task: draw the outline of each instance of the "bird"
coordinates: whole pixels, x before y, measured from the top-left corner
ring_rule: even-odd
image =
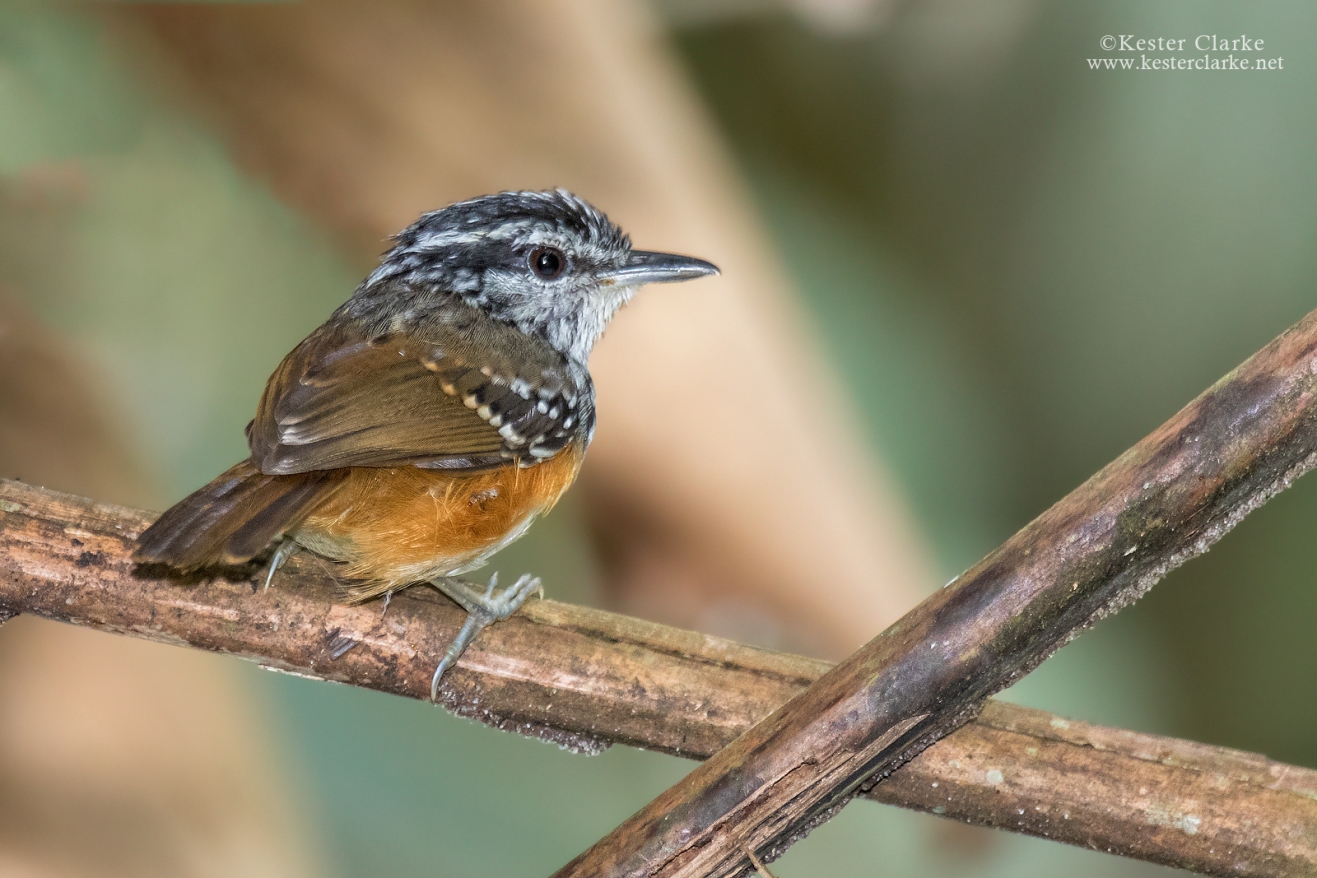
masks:
[[[716,265],[694,257],[633,249],[628,235],[591,204],[563,189],[503,192],[462,201],[424,215],[394,237],[380,263],[337,310],[284,358],[268,381],[246,433],[250,455],[160,515],[139,537],[133,560],[185,572],[250,563],[272,549],[264,587],[292,554],[302,549],[335,563],[354,603],[393,593],[414,584],[430,583],[468,612],[464,624],[432,676],[430,698],[437,701],[440,680],[483,628],[514,613],[542,584],[528,573],[500,591],[495,573],[483,588],[461,578],[519,537],[559,499],[576,478],[596,428],[595,394],[587,359],[611,318],[646,284],[683,281],[718,274]]]

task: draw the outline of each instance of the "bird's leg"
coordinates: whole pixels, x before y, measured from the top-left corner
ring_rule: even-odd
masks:
[[[466,581],[453,577],[441,577],[430,581],[433,585],[465,609],[468,615],[462,627],[437,668],[432,679],[431,694],[432,702],[437,700],[439,681],[446,670],[453,665],[480,631],[492,623],[506,618],[514,613],[532,593],[544,594],[540,578],[524,574],[512,585],[495,594],[498,573],[493,573],[483,593]]]
[[[381,613],[381,620],[384,618],[390,605],[393,593],[393,589],[389,589],[384,593],[383,602],[383,607]]]
[[[273,554],[270,563],[264,582],[264,591],[268,591],[273,577],[276,571],[298,550],[299,546],[293,538],[285,537],[280,543]]]

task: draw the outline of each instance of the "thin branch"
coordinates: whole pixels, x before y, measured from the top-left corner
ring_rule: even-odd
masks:
[[[753,867],[756,874],[761,878],[776,878],[768,870],[765,866],[754,853],[754,852],[746,848],[745,852],[749,861]]]
[[[1202,552],[1249,513],[1313,466],[1317,445],[1317,312],[1313,312],[977,564],[653,801],[561,871],[556,876],[733,876],[747,872],[746,847],[772,859],[846,803],[859,790],[871,787],[912,756],[968,721],[987,697],[1030,671],[1078,631],[1137,599],[1170,569]]]
[[[1317,773],[1240,752],[1058,719],[1044,712],[994,702],[974,721],[920,755],[868,794],[879,801],[1218,875],[1305,875],[1317,872]],[[426,699],[431,672],[462,620],[459,609],[421,588],[398,595],[382,619],[378,603],[345,607],[321,564],[303,557],[290,562],[269,592],[260,592],[258,575],[186,584],[134,570],[128,556],[135,536],[152,518],[147,514],[0,480],[0,608],[145,638],[236,655],[270,668]],[[719,750],[829,669],[825,662],[766,651],[587,608],[534,600],[515,616],[485,631],[446,679],[443,695],[449,708],[487,722],[591,751],[619,742],[702,760]]]

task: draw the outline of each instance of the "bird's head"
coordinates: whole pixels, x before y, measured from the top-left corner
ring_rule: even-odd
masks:
[[[432,295],[456,295],[497,319],[539,336],[561,352],[583,363],[611,317],[643,284],[687,280],[719,272],[711,263],[691,257],[632,249],[629,238],[599,210],[562,189],[550,191],[505,192],[461,202],[427,214],[400,233],[380,265],[362,285],[354,298],[367,300],[388,281],[409,287],[425,300]]]

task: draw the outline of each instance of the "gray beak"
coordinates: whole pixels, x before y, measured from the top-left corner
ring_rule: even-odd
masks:
[[[720,270],[710,262],[686,256],[648,251],[632,250],[625,264],[620,267],[601,272],[601,279],[625,286],[637,286],[645,284],[683,281],[718,274]]]

